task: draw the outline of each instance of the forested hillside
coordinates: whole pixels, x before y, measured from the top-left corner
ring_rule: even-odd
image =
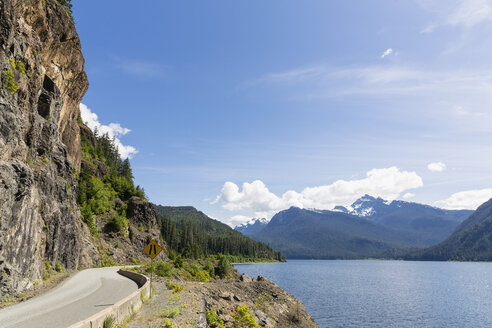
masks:
[[[142,248],[152,239],[160,240],[159,230],[152,206],[145,198],[145,194],[139,186],[135,187],[130,163],[128,159],[123,160],[120,156],[114,140],[105,134],[92,133],[79,119],[82,152],[80,173],[78,175],[78,186],[77,201],[82,215],[82,219],[87,225],[97,246],[103,265],[117,263],[131,263],[143,258]]]
[[[168,247],[168,252],[170,257],[179,254],[187,258],[201,258],[210,255],[222,254],[231,256],[233,261],[248,261],[271,260],[282,261],[286,259],[279,252],[275,252],[271,247],[263,243],[255,241],[234,230],[225,224],[210,218],[203,213],[192,207],[174,207],[154,205],[162,235]]]
[[[81,127],[82,132],[81,136],[82,158],[81,169],[78,180],[79,184],[79,189],[77,199],[84,221],[89,227],[93,235],[99,235],[99,229],[95,219],[99,215],[105,215],[106,218],[105,227],[107,231],[111,231],[118,232],[128,227],[127,212],[128,205],[124,202],[135,196],[141,198],[146,198],[139,186],[134,186],[132,170],[128,159],[122,160],[119,155],[117,148],[114,142],[107,134],[103,135],[92,134],[87,128]]]
[[[405,259],[412,260],[449,261],[492,261],[492,199],[481,205],[466,221],[459,225],[451,236],[438,245],[416,252],[409,254]]]

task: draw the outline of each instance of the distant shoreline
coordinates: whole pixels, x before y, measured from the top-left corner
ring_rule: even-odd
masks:
[[[283,262],[279,261],[269,261],[267,262],[245,262],[231,263],[232,265],[245,264],[263,264],[280,263],[284,263],[288,261]]]

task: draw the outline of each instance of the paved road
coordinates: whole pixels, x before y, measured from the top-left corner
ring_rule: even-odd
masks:
[[[118,274],[118,267],[109,267],[107,268],[88,269],[78,273],[58,287],[44,294],[10,307],[0,310],[0,328],[65,328],[110,306],[138,289],[137,283]]]

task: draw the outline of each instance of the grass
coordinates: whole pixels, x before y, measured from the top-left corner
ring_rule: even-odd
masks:
[[[115,318],[113,316],[110,316],[106,317],[103,323],[103,328],[116,328],[115,325]]]
[[[154,291],[154,287],[153,286],[151,290],[151,294],[150,296],[148,295],[146,290],[142,290],[140,294],[140,297],[143,304],[146,304],[153,298],[155,290]]]
[[[156,315],[162,318],[173,318],[181,314],[178,307],[174,307],[174,308],[163,310]]]
[[[168,289],[173,291],[173,293],[178,293],[184,290],[184,287],[185,286],[174,283],[169,282],[165,284]]]

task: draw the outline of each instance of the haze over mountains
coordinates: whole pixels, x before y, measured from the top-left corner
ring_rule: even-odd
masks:
[[[421,204],[401,201],[386,201],[380,198],[365,195],[353,203],[349,208],[337,207],[332,211],[323,211],[294,208],[279,212],[267,223],[263,220],[256,220],[235,228],[256,240],[266,242],[289,258],[342,258],[346,259],[378,257],[387,258],[399,257],[413,250],[434,245],[442,241],[452,233],[456,227],[474,212],[469,210],[445,210]]]

